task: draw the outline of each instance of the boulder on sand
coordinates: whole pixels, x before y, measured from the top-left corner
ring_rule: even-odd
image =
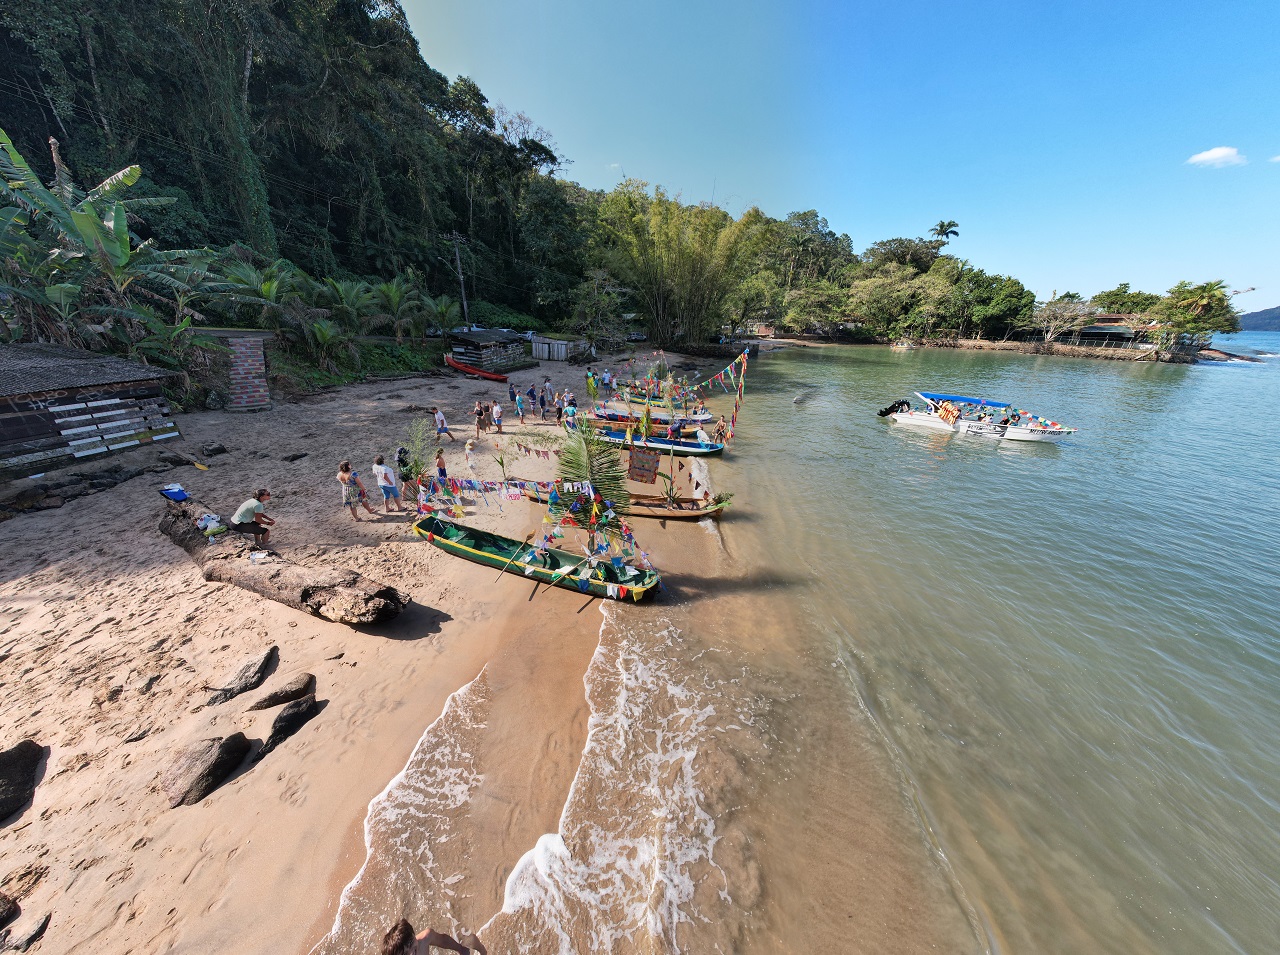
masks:
[[[270,668],[278,658],[278,647],[273,645],[264,653],[257,657],[245,661],[234,674],[224,680],[222,685],[209,699],[207,705],[211,706],[219,704],[236,696],[260,686],[264,681]]]
[[[277,716],[273,723],[271,733],[260,751],[254,756],[254,762],[259,761],[275,748],[296,732],[307,722],[320,712],[320,706],[314,694],[309,694],[286,705]]]
[[[7,941],[8,947],[14,951],[25,952],[43,936],[51,920],[52,913],[47,913],[25,928],[15,927],[14,936]]]
[[[29,738],[8,749],[0,752],[0,820],[4,820],[26,806],[33,796],[36,785],[36,778],[39,765],[45,755],[45,748]]]
[[[247,708],[250,712],[269,708],[291,702],[313,692],[315,685],[315,676],[309,673],[302,673],[285,685],[266,694]]]
[[[21,911],[17,902],[12,898],[4,893],[0,893],[0,928],[3,928],[12,922],[17,918]]]
[[[243,733],[237,732],[227,737],[202,740],[190,745],[179,752],[161,778],[161,786],[168,798],[170,807],[195,804],[217,788],[239,765],[250,748],[249,742]]]

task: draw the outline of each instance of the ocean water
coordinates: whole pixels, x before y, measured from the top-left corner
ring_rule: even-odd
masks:
[[[883,348],[796,349],[769,357],[752,369],[752,400],[723,484],[750,486],[753,503],[768,507],[772,553],[813,581],[792,596],[877,721],[989,949],[1002,952],[1271,952],[1280,936],[1280,629],[1275,606],[1280,583],[1280,425],[1280,334],[1255,333],[1221,340],[1225,349],[1271,356],[1259,364],[1175,366],[923,349],[899,354]],[[918,432],[877,419],[875,410],[920,389],[1000,397],[1081,429],[1061,447],[1023,446]],[[807,386],[815,390],[806,402],[788,401]]]
[[[581,679],[589,714],[585,743],[556,828],[504,860],[488,859],[473,804],[499,766],[485,764],[492,693],[484,673],[454,695],[403,771],[372,804],[366,826],[368,861],[346,892],[322,953],[356,950],[401,915],[451,932],[478,927],[491,951],[538,953],[994,952],[1255,953],[1275,951],[1280,925],[1280,642],[1275,610],[1280,560],[1278,438],[1270,413],[1280,405],[1280,333],[1222,340],[1221,348],[1267,355],[1261,363],[1172,366],[922,349],[834,348],[785,350],[752,363],[736,446],[709,469],[716,488],[736,495],[722,523],[636,524],[669,587],[657,606],[609,605],[584,615],[574,594],[552,593],[539,606],[563,608],[562,626],[599,627],[598,647]],[[920,388],[991,395],[1082,429],[1061,447],[1020,446],[913,431],[877,418],[876,410]],[[489,903],[471,880],[482,865],[502,872],[506,891]]]

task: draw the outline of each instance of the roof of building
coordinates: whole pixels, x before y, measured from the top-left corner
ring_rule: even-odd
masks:
[[[460,341],[476,345],[503,344],[518,342],[522,340],[520,336],[509,333],[491,330],[478,331],[461,333],[453,333],[451,337]]]
[[[172,376],[175,372],[107,355],[74,348],[42,343],[0,345],[0,397],[5,397],[100,385],[158,380]]]

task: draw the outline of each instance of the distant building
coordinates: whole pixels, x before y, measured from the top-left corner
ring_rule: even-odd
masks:
[[[487,371],[500,372],[524,365],[528,360],[524,349],[525,339],[513,333],[486,330],[452,334],[452,358],[458,362]]]
[[[84,458],[95,458],[150,442],[181,436],[161,388],[174,372],[85,350],[40,343],[0,345],[0,481],[38,475]]]

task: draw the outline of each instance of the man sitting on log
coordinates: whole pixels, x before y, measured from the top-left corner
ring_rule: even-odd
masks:
[[[264,514],[264,506],[271,496],[267,489],[260,489],[253,497],[243,503],[237,511],[230,525],[231,529],[240,533],[254,534],[256,544],[267,544],[270,534],[269,525],[274,525],[275,520]]]

